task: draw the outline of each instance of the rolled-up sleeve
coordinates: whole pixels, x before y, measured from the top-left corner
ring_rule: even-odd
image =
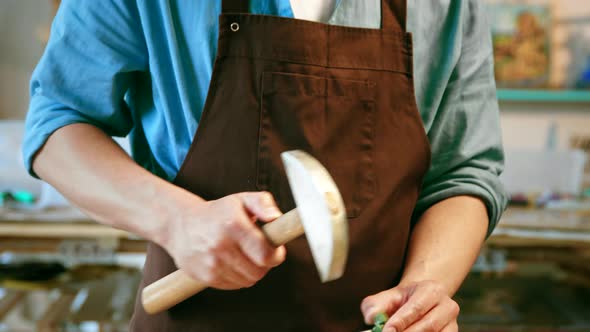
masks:
[[[112,0],[104,1],[64,0],[61,5],[53,24],[49,41],[45,51],[33,74],[30,85],[30,103],[26,121],[26,127],[23,148],[25,166],[33,176],[32,164],[34,156],[53,132],[60,128],[73,123],[88,123],[97,126],[112,136],[126,136],[134,124],[125,100],[127,94],[132,90],[136,75],[133,75],[147,67],[147,54],[138,13],[133,1]]]
[[[480,1],[467,1],[463,14],[461,53],[447,86],[436,116],[428,133],[432,151],[432,165],[425,178],[415,213],[415,220],[428,208],[440,201],[454,196],[467,195],[480,198],[487,207],[489,218],[488,235],[492,232],[506,206],[507,198],[499,176],[503,169],[504,161],[496,89],[493,72],[493,52],[489,28],[483,6]]]

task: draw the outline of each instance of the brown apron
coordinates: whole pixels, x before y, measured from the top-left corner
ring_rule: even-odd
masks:
[[[360,304],[364,297],[393,287],[399,279],[410,230],[410,220],[430,158],[430,148],[415,101],[413,86],[412,42],[410,34],[405,31],[406,0],[382,0],[382,29],[367,29],[335,26],[295,19],[247,14],[248,0],[223,0],[223,12],[220,18],[218,49],[207,99],[197,133],[175,183],[209,201],[237,192],[267,190],[273,194],[283,212],[293,208],[294,204],[279,156],[283,150],[300,149],[310,152],[328,169],[342,192],[350,222],[350,251],[346,271],[341,279],[325,284],[321,284],[304,236],[287,245],[287,261],[273,270],[254,287],[236,291],[206,290],[163,313],[151,316],[137,303],[131,329],[135,331],[201,331],[205,332],[238,331],[357,331],[364,327]],[[150,243],[142,287],[176,270],[173,260],[163,249]]]

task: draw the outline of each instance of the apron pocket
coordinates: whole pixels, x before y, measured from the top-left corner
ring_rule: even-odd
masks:
[[[282,210],[286,211],[294,207],[293,200],[280,157],[280,153],[288,150],[299,149],[310,153],[324,165],[334,179],[342,195],[349,218],[358,217],[364,208],[374,197],[377,185],[373,162],[376,113],[375,108],[375,83],[367,81],[328,78],[288,73],[264,72],[262,80],[262,92],[259,135],[257,175],[257,189],[271,191]]]

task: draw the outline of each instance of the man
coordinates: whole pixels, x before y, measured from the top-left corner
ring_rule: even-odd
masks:
[[[328,1],[244,0],[202,1],[71,1],[63,2],[52,29],[50,43],[33,76],[24,153],[28,169],[50,183],[97,221],[139,234],[150,241],[142,287],[179,268],[213,287],[163,313],[149,316],[137,305],[131,329],[138,331],[356,331],[371,323],[378,312],[390,315],[384,331],[457,331],[458,306],[451,298],[470,269],[485,238],[499,218],[506,201],[498,177],[503,164],[490,39],[482,5],[477,0],[455,1],[355,0]],[[343,194],[350,223],[350,255],[344,277],[330,284],[320,284],[303,240],[276,249],[266,241],[254,221],[271,222],[293,204],[278,155],[286,149],[304,149],[318,158],[329,170]],[[130,135],[134,161],[113,143],[109,136]]]

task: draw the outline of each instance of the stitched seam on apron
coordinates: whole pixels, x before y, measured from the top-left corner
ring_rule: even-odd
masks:
[[[283,59],[272,58],[251,56],[243,55],[223,55],[219,57],[226,58],[240,58],[258,60],[263,60],[277,62],[289,63],[296,64],[305,65],[323,68],[330,69],[343,69],[358,70],[379,71],[388,72],[392,73],[405,75],[412,76],[412,73],[405,71],[386,69],[363,67],[334,66],[327,66],[318,64],[314,64],[310,63],[305,60]]]

